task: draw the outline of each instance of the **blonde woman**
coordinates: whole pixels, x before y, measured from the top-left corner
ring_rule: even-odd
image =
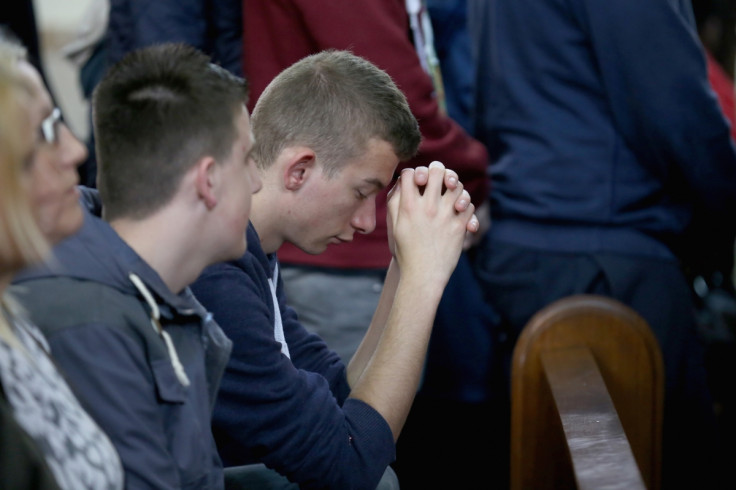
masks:
[[[0,35],[0,293],[1,303],[0,326],[0,406],[2,417],[0,431],[0,488],[120,489],[123,485],[123,474],[118,455],[107,437],[83,409],[49,356],[48,346],[43,336],[24,316],[6,292],[14,274],[23,267],[44,259],[50,245],[75,232],[82,224],[82,212],[78,203],[76,167],[85,159],[85,149],[64,125],[37,71],[26,61],[23,48]]]

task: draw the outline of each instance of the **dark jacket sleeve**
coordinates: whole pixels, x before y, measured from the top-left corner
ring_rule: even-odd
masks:
[[[736,150],[730,135],[730,129],[708,80],[705,57],[694,27],[688,23],[686,13],[677,11],[670,0],[643,1],[635,0],[608,2],[577,0],[576,14],[588,31],[610,102],[610,108],[619,130],[640,161],[664,182],[683,180],[692,195],[683,197],[731,221],[736,207]]]
[[[214,413],[213,430],[226,466],[262,462],[298,483],[301,488],[373,489],[388,465],[395,457],[394,443],[387,423],[373,408],[358,400],[348,400],[341,407],[331,390],[330,383],[322,374],[298,368],[281,351],[281,346],[274,338],[273,304],[266,274],[254,258],[246,271],[232,264],[221,264],[208,268],[191,289],[233,342],[233,352],[221,385]],[[325,354],[324,343],[314,336],[301,334],[293,345],[289,339],[300,326],[294,322],[293,313],[287,313],[285,333],[294,357],[300,359],[312,357],[316,365],[331,364],[333,357]]]
[[[279,274],[278,280],[277,295],[283,323],[285,337],[289,347],[291,361],[298,369],[322,375],[327,381],[333,394],[337,400],[338,404],[342,405],[351,391],[347,380],[345,365],[337,353],[331,350],[320,336],[307,331],[299,321],[296,312],[287,305],[283,284],[283,280]]]

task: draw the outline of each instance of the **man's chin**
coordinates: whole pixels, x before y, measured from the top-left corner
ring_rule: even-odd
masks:
[[[325,245],[316,245],[306,248],[302,248],[301,250],[306,253],[312,255],[318,255],[323,253],[327,250],[328,246],[328,244],[323,244]]]
[[[335,243],[329,242],[325,243],[315,244],[314,243],[306,246],[301,246],[297,245],[298,248],[305,253],[311,255],[318,255],[324,253],[328,247],[336,245],[338,242]]]

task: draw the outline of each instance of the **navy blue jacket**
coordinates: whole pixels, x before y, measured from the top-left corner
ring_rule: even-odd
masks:
[[[174,295],[154,271],[127,245],[107,223],[86,212],[83,228],[75,235],[55,247],[52,261],[48,266],[27,271],[18,278],[12,290],[48,339],[53,358],[58,362],[79,400],[110,438],[118,451],[125,470],[126,488],[169,489],[220,489],[224,487],[223,472],[210,427],[211,413],[219,381],[231,349],[231,343],[189,291]],[[148,305],[129,278],[130,273],[136,274],[155,299],[161,314],[161,323],[170,336],[190,384],[186,387],[178,378],[164,340],[153,327]]]
[[[213,60],[237,75],[242,76],[242,0],[111,0],[107,38],[108,62],[113,64],[121,59],[126,53],[139,48],[162,42],[183,42],[191,45],[212,56]]]
[[[693,25],[689,2],[677,0],[470,0],[470,24],[474,47],[478,48],[478,137],[487,144],[491,155],[493,238],[521,245],[559,251],[604,251],[656,257],[672,258],[671,250],[689,223],[694,206],[704,210],[723,227],[736,227],[736,150],[729,134],[729,126],[708,83],[704,56]]]
[[[347,397],[350,391],[344,365],[319,337],[306,331],[286,302],[280,274],[275,282],[279,311],[290,358],[282,353],[282,346],[275,338],[276,312],[269,282],[277,263],[275,255],[266,256],[255,230],[251,224],[247,232],[248,252],[238,260],[209,267],[192,286],[192,290],[233,342],[233,351],[221,384],[213,419],[213,429],[220,453],[226,466],[263,462],[299,485],[303,489],[328,488],[338,490],[359,489],[374,490],[385,470],[395,457],[393,436],[387,423],[373,408],[361,401]]]

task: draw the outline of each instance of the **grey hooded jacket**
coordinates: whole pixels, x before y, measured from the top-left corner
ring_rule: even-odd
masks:
[[[51,352],[83,405],[107,433],[118,451],[125,470],[127,488],[219,489],[224,487],[222,466],[210,429],[211,413],[221,376],[233,345],[187,288],[179,294],[172,293],[157,274],[125,243],[109,225],[91,213],[86,213],[83,229],[54,248],[53,260],[46,266],[27,271],[17,278],[12,289],[49,341]],[[88,211],[96,208],[92,199]]]

